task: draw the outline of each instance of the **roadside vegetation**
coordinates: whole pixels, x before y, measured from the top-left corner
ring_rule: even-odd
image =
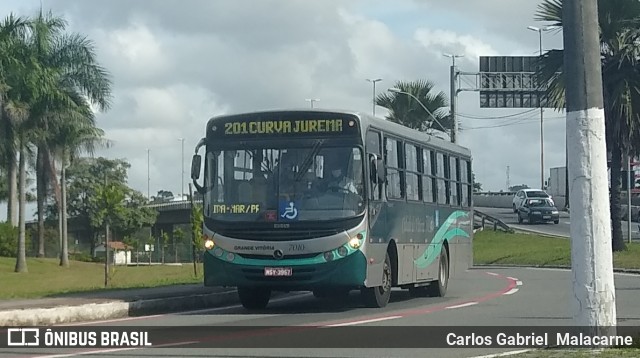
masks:
[[[570,266],[570,239],[548,237],[534,234],[520,233],[510,233],[485,229],[475,234],[473,243],[474,259],[474,264],[532,265],[541,267]],[[614,260],[614,267],[622,269],[640,269],[640,243],[629,243],[624,251],[613,252]]]

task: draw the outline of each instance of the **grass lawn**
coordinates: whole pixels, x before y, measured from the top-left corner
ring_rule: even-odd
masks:
[[[55,294],[100,290],[104,289],[104,264],[70,261],[70,268],[65,268],[58,266],[58,259],[27,258],[28,273],[14,273],[15,258],[0,257],[0,299],[19,298],[33,298],[51,296]],[[111,278],[110,289],[119,288],[154,287],[166,285],[202,282],[202,264],[198,268],[199,278],[194,277],[193,264],[184,264],[180,266],[161,265],[149,266],[121,266],[111,267]]]
[[[569,239],[546,237],[533,234],[510,233],[485,229],[475,234],[473,243],[474,257],[474,264],[509,264],[551,266],[570,266],[570,243]],[[640,244],[636,243],[627,244],[627,250],[614,253],[614,268],[640,269]]]
[[[509,357],[520,358],[585,358],[589,357],[606,358],[615,358],[620,357],[624,358],[629,357],[640,357],[640,349],[632,348],[627,349],[614,349],[592,350],[588,349],[570,350],[539,350],[523,353],[512,355]]]

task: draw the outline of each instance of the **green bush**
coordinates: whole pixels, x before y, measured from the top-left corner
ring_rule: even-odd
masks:
[[[9,222],[0,223],[0,257],[16,257],[17,251],[18,228],[13,227]]]

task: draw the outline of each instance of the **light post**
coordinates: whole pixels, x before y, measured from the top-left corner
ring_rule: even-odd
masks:
[[[397,88],[389,88],[388,91],[394,93],[401,93],[409,96],[415,99],[422,108],[432,117],[433,121],[434,121],[442,128],[443,132],[447,133],[447,131],[444,126],[440,123],[432,113],[432,112],[428,110],[420,100],[414,95],[408,92],[403,91]]]
[[[544,168],[544,131],[543,126],[544,110],[542,101],[539,95],[538,98],[540,110],[540,154],[541,176],[541,189],[545,189],[544,180],[545,173]],[[542,60],[543,52],[542,33],[553,29],[556,27],[550,27],[540,28],[532,26],[528,26],[527,28],[533,31],[538,32],[539,36],[539,56]]]
[[[375,116],[375,112],[376,102],[375,98],[376,94],[376,89],[375,91],[376,86],[376,82],[378,82],[382,80],[381,78],[378,78],[374,79],[366,79],[367,81],[372,83],[373,85],[373,99],[372,97],[373,103],[373,112],[372,110],[373,116]]]
[[[147,153],[147,193],[147,197],[150,202],[150,149],[148,148],[146,149]]]
[[[178,138],[179,142],[180,140],[182,145],[181,158],[182,165],[181,178],[181,200],[184,200],[184,154],[184,138]]]
[[[451,142],[457,143],[458,125],[456,113],[457,107],[457,94],[458,92],[456,86],[456,70],[455,59],[458,58],[464,57],[464,55],[446,54],[445,52],[444,56],[452,58],[452,65],[450,69],[450,115],[452,123]]]
[[[320,101],[320,99],[306,99],[304,100],[310,102],[311,108],[314,108],[314,102]]]

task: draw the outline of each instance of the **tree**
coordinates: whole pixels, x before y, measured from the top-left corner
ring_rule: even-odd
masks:
[[[66,21],[49,13],[43,14],[42,9],[31,23],[31,29],[28,43],[29,53],[47,72],[49,84],[43,95],[35,98],[30,105],[30,129],[35,133],[33,141],[37,148],[36,172],[38,192],[39,255],[44,255],[44,203],[47,191],[46,186],[49,181],[54,187],[59,210],[63,213],[60,219],[62,248],[61,265],[68,265],[67,253],[66,222],[64,216],[65,198],[64,191],[64,171],[68,161],[84,149],[91,154],[94,145],[98,143],[104,133],[95,127],[93,111],[88,103],[95,104],[101,110],[105,110],[109,107],[110,83],[107,72],[97,64],[94,45],[81,34],[65,34]],[[58,185],[54,159],[56,153],[61,162],[61,179]]]
[[[93,254],[97,240],[104,227],[104,207],[100,201],[92,200],[92,198],[100,197],[106,179],[110,186],[115,188],[125,196],[118,206],[117,211],[109,215],[110,223],[110,228],[113,232],[123,236],[130,236],[139,228],[154,224],[157,213],[152,209],[143,206],[148,204],[143,194],[128,187],[126,183],[127,175],[127,170],[131,165],[122,159],[90,158],[84,157],[75,159],[67,169],[68,193],[69,200],[68,205],[69,216],[76,217],[81,224],[90,234],[92,238],[91,247],[91,253]],[[58,217],[58,205],[48,205],[48,212],[51,217]]]
[[[472,181],[473,191],[474,193],[483,191],[482,190],[482,184],[476,181],[475,174],[476,173],[472,173]]]
[[[381,93],[376,98],[376,104],[388,109],[389,113],[386,119],[420,131],[431,132],[431,129],[443,130],[437,123],[433,123],[433,119],[425,110],[414,98],[403,93]],[[394,87],[413,95],[432,113],[437,120],[446,130],[450,131],[453,126],[447,110],[448,102],[446,95],[442,91],[436,94],[433,93],[434,87],[434,83],[429,81],[421,80],[417,80],[412,82],[406,82],[400,81],[396,82]]]
[[[623,153],[638,153],[640,149],[640,120],[638,116],[640,112],[640,73],[638,69],[640,29],[640,2],[625,0],[599,0],[598,4],[601,50],[605,122],[607,149],[611,156],[611,171],[610,206],[612,226],[612,251],[623,251],[626,246],[622,235],[620,198],[621,190],[621,166]],[[562,109],[566,106],[564,93],[565,83],[562,72],[564,59],[563,50],[552,50],[543,55],[537,77],[538,83],[549,84],[548,96],[551,104],[556,108]],[[562,0],[545,0],[539,5],[535,20],[551,22],[553,26],[562,26]]]

